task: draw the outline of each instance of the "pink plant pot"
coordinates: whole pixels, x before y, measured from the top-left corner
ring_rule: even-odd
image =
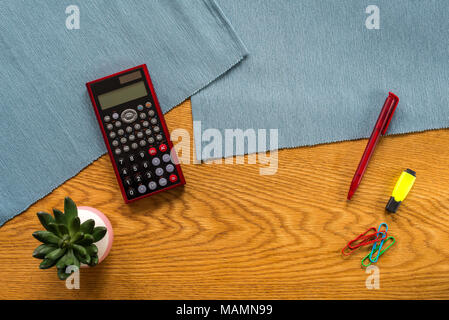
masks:
[[[81,223],[89,219],[93,219],[95,222],[95,227],[102,226],[107,227],[107,232],[105,236],[99,241],[94,244],[98,247],[99,264],[107,257],[111,249],[114,235],[112,226],[109,219],[100,211],[92,207],[80,206],[78,209],[78,214]],[[89,267],[86,265],[81,263],[81,267]]]

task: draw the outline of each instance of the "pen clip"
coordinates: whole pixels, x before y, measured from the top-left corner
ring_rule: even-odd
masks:
[[[387,103],[389,105],[388,109],[389,109],[387,116],[387,118],[384,126],[381,132],[382,135],[385,135],[386,132],[390,123],[399,101],[399,99],[394,93],[390,92],[389,91],[389,95],[386,100],[384,104],[384,107]]]

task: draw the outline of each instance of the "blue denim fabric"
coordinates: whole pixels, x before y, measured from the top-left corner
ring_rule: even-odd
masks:
[[[221,11],[213,0],[154,0],[148,1],[126,0],[65,1],[61,0],[32,1],[18,0],[2,0],[0,4],[0,98],[0,225],[25,209],[30,205],[76,174],[106,151],[85,86],[86,82],[144,63],[148,66],[162,108],[165,112],[208,84],[229,69],[248,53]],[[76,2],[80,10],[80,30],[70,30],[66,28],[66,7]]]

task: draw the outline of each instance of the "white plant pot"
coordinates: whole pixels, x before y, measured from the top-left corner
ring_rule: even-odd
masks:
[[[78,210],[78,214],[81,224],[87,220],[92,219],[95,221],[95,227],[102,226],[107,227],[107,232],[105,236],[99,241],[94,243],[98,248],[98,254],[99,260],[98,264],[100,264],[108,255],[112,246],[113,238],[114,237],[113,232],[112,226],[109,220],[103,213],[96,209],[91,207],[81,206],[77,208]],[[89,266],[81,264],[82,269]]]

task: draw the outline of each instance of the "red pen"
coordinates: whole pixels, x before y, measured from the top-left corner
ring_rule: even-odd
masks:
[[[385,135],[387,129],[397,106],[399,101],[399,99],[396,95],[390,92],[384,104],[372,133],[369,139],[364,152],[354,176],[348,193],[347,199],[350,200],[355,192],[360,183],[369,161],[374,151],[376,145],[381,135]]]

